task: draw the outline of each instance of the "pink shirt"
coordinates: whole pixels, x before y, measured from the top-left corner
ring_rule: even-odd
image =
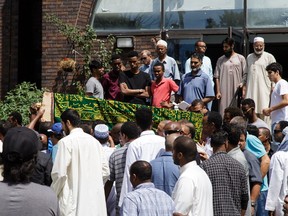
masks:
[[[170,101],[171,91],[177,92],[179,88],[175,82],[171,79],[165,78],[163,77],[159,84],[155,84],[157,83],[154,81],[152,82],[151,89],[152,94],[153,98],[152,102],[152,106],[154,106],[158,108],[162,108],[163,107],[159,104],[164,101],[165,101],[169,103]]]

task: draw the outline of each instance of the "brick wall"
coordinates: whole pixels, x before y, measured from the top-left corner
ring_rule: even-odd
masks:
[[[65,22],[83,28],[90,23],[91,16],[96,0],[42,0],[42,26],[38,26],[42,31],[42,40],[41,71],[37,72],[37,74],[41,73],[41,86],[52,90],[58,70],[58,62],[65,57],[73,57],[72,50],[65,37],[60,34],[55,26],[46,20],[44,18],[45,14],[53,14]],[[19,40],[18,36],[19,34],[19,7],[19,0],[0,0],[0,6],[2,13],[0,20],[1,31],[0,38],[0,47],[2,51],[0,61],[0,81],[1,85],[0,90],[0,94],[3,100],[5,93],[14,87],[19,81],[18,74],[22,75],[19,66],[18,59],[20,50],[18,46]],[[136,36],[129,34],[123,34],[129,36],[134,36],[134,49],[140,52],[141,50],[146,49],[151,50],[154,54],[154,43],[150,40],[158,34],[154,35],[152,34],[148,35]],[[77,56],[77,60],[80,64],[82,60],[78,54]],[[28,52],[21,55],[29,55],[29,49]],[[106,38],[106,36],[101,36],[100,39]],[[123,50],[124,54],[129,50]],[[97,43],[95,48],[97,51]]]

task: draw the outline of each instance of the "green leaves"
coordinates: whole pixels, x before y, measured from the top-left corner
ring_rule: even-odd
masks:
[[[29,123],[29,107],[34,103],[38,102],[42,102],[42,98],[44,90],[46,89],[40,89],[42,90],[37,89],[36,84],[34,84],[27,82],[23,82],[23,83],[16,85],[16,87],[7,93],[4,100],[0,102],[0,119],[6,120],[11,112],[15,111],[20,112],[23,118],[23,124],[26,124],[25,125]]]

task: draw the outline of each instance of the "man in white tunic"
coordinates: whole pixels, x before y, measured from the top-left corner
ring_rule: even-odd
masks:
[[[107,181],[109,174],[109,169],[107,160],[101,144],[93,137],[82,130],[79,126],[81,120],[79,114],[74,109],[68,109],[61,114],[61,121],[64,131],[68,135],[60,140],[58,144],[58,150],[52,172],[51,176],[53,181],[51,186],[56,193],[59,201],[60,215],[63,216],[84,216],[88,215],[99,216],[103,216],[107,215],[103,182]]]
[[[198,166],[195,159],[196,158],[197,148],[195,142],[191,139],[187,137],[181,136],[176,138],[173,144],[173,159],[175,164],[180,166],[180,176],[175,186],[172,194],[172,198],[175,203],[175,212],[180,213],[184,215],[190,216],[194,215],[203,216],[213,216],[213,202],[212,185],[210,180],[208,176],[205,171]]]
[[[246,82],[246,93],[245,98],[250,98],[254,100],[256,105],[255,110],[257,116],[264,120],[268,125],[270,122],[270,117],[265,117],[262,113],[263,109],[269,106],[269,102],[272,84],[268,77],[268,74],[266,70],[266,66],[276,61],[273,55],[269,53],[264,51],[265,47],[264,38],[260,37],[255,37],[253,45],[254,51],[253,53],[249,54],[246,60],[247,66],[246,68],[247,72],[247,81],[243,81]]]
[[[127,151],[125,168],[120,198],[118,206],[121,207],[124,198],[128,192],[132,191],[132,185],[130,181],[130,175],[129,171],[130,167],[135,161],[140,160],[144,160],[149,162],[154,159],[158,156],[165,151],[165,141],[164,137],[156,135],[152,129],[152,111],[147,108],[140,108],[136,111],[135,116],[136,122],[139,127],[142,131],[139,138],[135,139],[134,141],[130,143]]]

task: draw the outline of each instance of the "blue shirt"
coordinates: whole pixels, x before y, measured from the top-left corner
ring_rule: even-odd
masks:
[[[121,207],[121,215],[126,216],[153,216],[159,215],[164,216],[172,215],[174,211],[175,207],[172,198],[168,196],[165,192],[155,188],[154,184],[150,182],[144,183],[138,185],[133,191],[128,193],[126,197],[124,198],[123,203]]]
[[[184,100],[185,101],[190,104],[196,99],[202,99],[208,97],[214,97],[215,95],[211,80],[207,74],[205,73],[200,69],[196,75],[192,75],[192,73],[185,74],[182,81],[181,81],[179,90],[177,94],[182,96]]]
[[[180,173],[179,166],[175,165],[172,157],[172,152],[164,152],[161,156],[151,161],[150,163],[152,167],[152,181],[157,189],[159,189],[165,192],[170,196],[172,195],[172,192],[177,181],[179,177]]]
[[[266,153],[266,151],[262,143],[256,136],[252,135],[251,135],[247,133],[246,144],[245,150],[246,149],[248,150],[252,153],[259,159],[265,155]],[[268,182],[267,175],[263,178],[263,182],[261,188],[261,192],[263,191],[267,191],[268,189]]]

